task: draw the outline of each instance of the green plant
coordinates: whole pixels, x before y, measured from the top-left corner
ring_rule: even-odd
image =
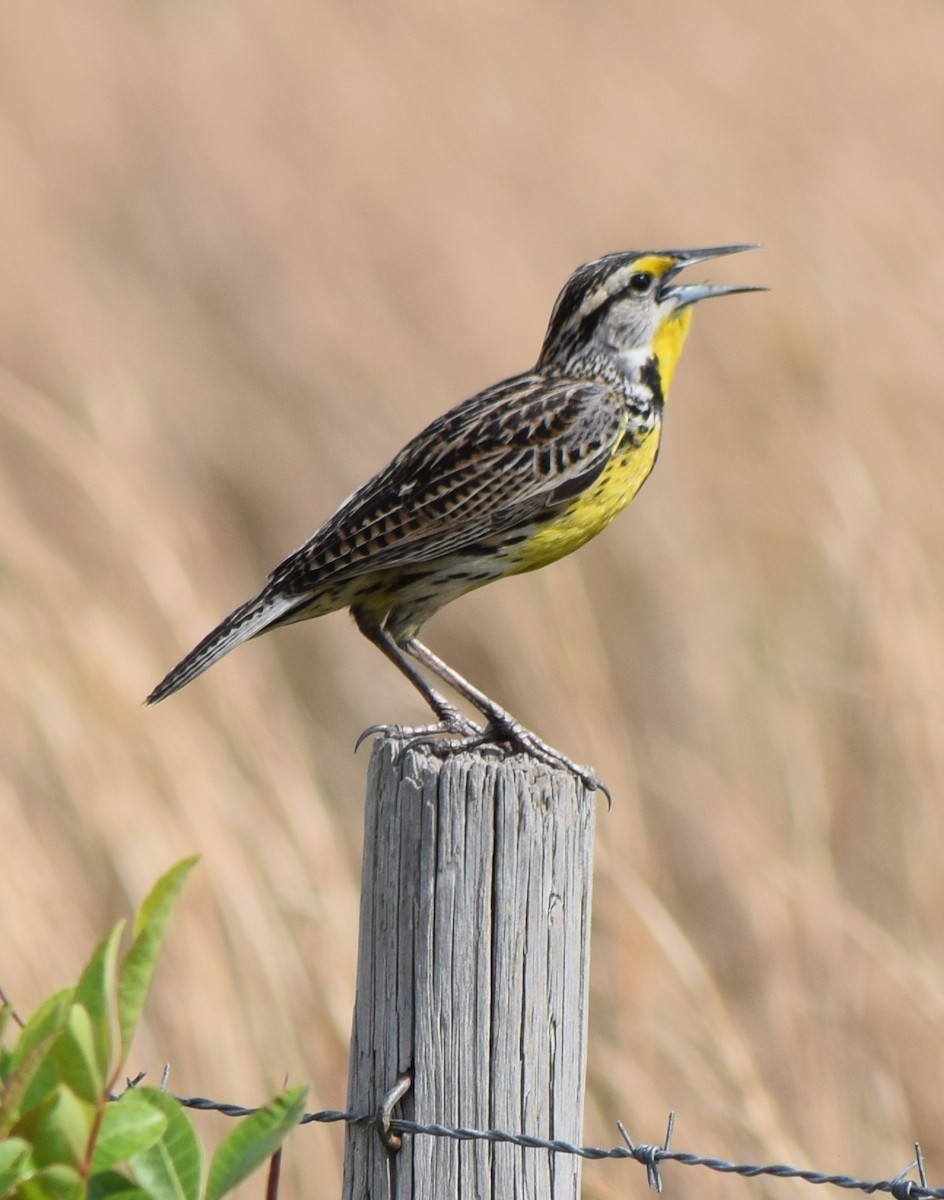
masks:
[[[48,998],[21,1028],[7,1002],[0,1009],[0,1196],[26,1200],[137,1200],[219,1200],[275,1152],[301,1116],[307,1088],[289,1089],[239,1123],[217,1148],[204,1179],[204,1152],[187,1112],[171,1095],[151,1087],[131,1087],[115,1100],[113,1092],[124,1069],[169,920],[195,858],[182,860],[157,882],[135,918],[132,944],[119,960],[119,945],[126,922],[119,922],[97,947],[75,987],[63,989]]]

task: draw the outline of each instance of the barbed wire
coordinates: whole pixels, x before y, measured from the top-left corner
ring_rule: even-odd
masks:
[[[450,1139],[462,1142],[480,1141],[577,1156],[589,1160],[632,1160],[646,1167],[649,1186],[658,1192],[662,1191],[661,1164],[668,1162],[749,1178],[764,1176],[796,1180],[816,1186],[828,1185],[869,1194],[888,1193],[896,1200],[944,1200],[944,1188],[928,1187],[921,1147],[915,1143],[915,1158],[892,1179],[865,1180],[846,1174],[830,1173],[778,1163],[735,1163],[722,1158],[671,1149],[676,1114],[669,1114],[666,1135],[662,1144],[634,1143],[621,1120],[616,1123],[624,1144],[611,1147],[580,1146],[561,1139],[551,1139],[499,1130],[449,1126],[439,1123],[424,1123],[391,1116],[392,1108],[405,1091],[401,1079],[389,1094],[384,1106],[373,1112],[326,1110],[304,1113],[298,1124],[341,1123],[360,1126],[375,1126],[385,1144],[395,1150],[399,1145],[389,1135],[427,1136]],[[198,1096],[174,1096],[185,1107],[202,1111],[213,1111],[229,1117],[249,1116],[258,1109]],[[143,1073],[127,1084],[133,1088],[143,1079]],[[916,1180],[908,1177],[915,1169],[920,1177]],[[166,1068],[161,1086],[166,1086],[167,1074]]]

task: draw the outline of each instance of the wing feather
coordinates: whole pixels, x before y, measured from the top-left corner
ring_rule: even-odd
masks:
[[[458,551],[525,523],[543,510],[564,505],[604,470],[626,421],[621,397],[602,384],[524,375],[507,381],[466,401],[434,422],[408,444],[387,467],[345,501],[308,542],[281,564],[270,576],[270,587],[307,591],[318,583],[411,563],[425,562]]]

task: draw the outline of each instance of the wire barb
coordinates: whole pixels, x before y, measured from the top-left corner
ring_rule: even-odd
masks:
[[[919,1176],[920,1184],[922,1188],[927,1188],[927,1179],[925,1170],[924,1157],[920,1145],[917,1141],[914,1143],[915,1155],[915,1161]]]
[[[919,1142],[914,1142],[915,1158],[890,1181],[890,1192],[895,1200],[911,1200],[918,1196],[925,1196],[929,1194],[923,1156]],[[917,1169],[919,1176],[919,1183],[907,1178],[911,1171]]]
[[[827,1185],[868,1194],[887,1193],[897,1200],[944,1200],[944,1188],[928,1187],[923,1156],[916,1144],[916,1159],[894,1178],[887,1180],[863,1180],[846,1174],[826,1173],[781,1163],[765,1164],[741,1164],[671,1148],[676,1115],[670,1112],[665,1140],[661,1146],[634,1143],[622,1121],[616,1122],[623,1144],[612,1147],[578,1146],[561,1139],[550,1139],[492,1129],[487,1130],[422,1123],[392,1116],[392,1111],[412,1085],[412,1077],[405,1073],[383,1099],[379,1111],[368,1113],[334,1110],[305,1113],[298,1124],[342,1122],[353,1125],[374,1125],[387,1147],[387,1138],[400,1140],[402,1135],[439,1137],[461,1141],[481,1141],[578,1156],[591,1161],[610,1159],[635,1161],[646,1167],[649,1184],[657,1191],[663,1190],[659,1166],[668,1161],[750,1179],[762,1176],[784,1179],[796,1179],[815,1186]],[[189,1108],[216,1111],[234,1118],[249,1115],[257,1109],[215,1101],[202,1097],[178,1097],[178,1102]],[[906,1179],[907,1174],[917,1167],[920,1181]],[[388,1148],[394,1151],[400,1147],[391,1141]],[[143,1078],[143,1071],[134,1082]]]
[[[645,1163],[647,1170],[647,1180],[650,1188],[661,1194],[663,1187],[662,1180],[658,1165],[660,1159],[670,1153],[671,1142],[675,1124],[675,1111],[670,1111],[668,1118],[665,1139],[662,1147],[646,1147]]]
[[[671,1144],[676,1118],[674,1110],[669,1112],[665,1138],[662,1147],[646,1144],[634,1144],[625,1126],[621,1121],[617,1121],[617,1127],[629,1150],[629,1156],[646,1166],[647,1173],[647,1181],[650,1188],[661,1194],[663,1190],[662,1178],[659,1169],[659,1162],[663,1159],[672,1157]]]

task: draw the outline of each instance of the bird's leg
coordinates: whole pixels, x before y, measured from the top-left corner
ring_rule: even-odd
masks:
[[[416,638],[411,638],[402,643],[402,649],[445,682],[484,716],[488,724],[485,730],[463,740],[461,746],[470,747],[492,741],[530,755],[550,766],[569,770],[591,791],[600,789],[610,801],[610,791],[597,779],[593,769],[574,762],[539,738],[447,664]]]
[[[359,629],[409,680],[421,694],[439,719],[439,724],[419,727],[405,727],[382,724],[373,725],[364,731],[358,739],[355,748],[359,747],[365,738],[375,733],[384,733],[414,742],[428,741],[442,735],[456,735],[464,739],[480,737],[483,731],[480,727],[462,715],[458,709],[433,688],[389,633],[378,622],[370,620],[363,612],[355,609],[353,614]]]

